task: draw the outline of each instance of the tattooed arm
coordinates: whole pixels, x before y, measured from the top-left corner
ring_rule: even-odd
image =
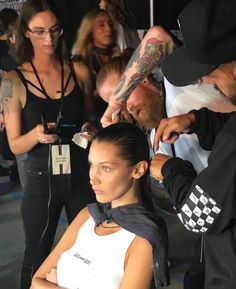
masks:
[[[26,97],[26,93],[25,88],[15,71],[12,71],[7,73],[1,84],[0,98],[0,102],[4,108],[4,115],[5,123],[9,144],[11,149],[14,154],[18,154],[27,152],[31,150],[35,145],[39,143],[40,139],[45,138],[48,143],[53,141],[54,135],[44,135],[42,125],[38,125],[26,134],[22,134],[21,113],[23,107],[22,103],[25,103]]]
[[[174,43],[171,35],[166,32],[163,28],[157,26],[150,29],[133,55],[128,64],[125,71],[123,76],[114,94],[110,98],[109,105],[103,116],[101,120],[103,126],[106,126],[112,123],[112,114],[119,109],[125,104],[129,96],[135,88],[144,78],[150,74],[155,67],[159,66],[165,56],[169,54],[173,51],[174,47]]]

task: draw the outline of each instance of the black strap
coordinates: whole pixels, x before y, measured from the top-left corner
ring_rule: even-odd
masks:
[[[33,83],[29,80],[25,79],[26,83],[29,84],[39,91],[43,94],[44,94],[44,91],[42,89],[38,87]]]
[[[22,71],[17,68],[15,70],[20,78],[26,89],[28,90],[28,84],[29,84],[39,91],[44,94],[44,90],[43,92],[42,89],[38,87],[33,83],[29,80],[25,78],[22,72]]]
[[[75,71],[73,63],[73,60],[71,60],[70,59],[69,64],[71,71],[75,84],[80,90],[80,86],[79,86],[77,77]]]
[[[28,82],[25,78],[22,72],[20,72],[22,71],[17,68],[15,68],[15,70],[22,82],[26,89],[27,90],[28,90],[28,86],[27,82]]]
[[[70,80],[72,76],[72,72],[70,72],[70,73],[67,80],[65,85],[64,88],[64,92],[65,92],[69,84]]]
[[[60,105],[58,113],[56,115],[56,123],[58,124],[62,118],[62,112],[64,96],[65,89],[64,88],[64,71],[63,62],[64,61],[60,60],[61,68],[61,92]],[[39,76],[35,66],[34,65],[32,61],[30,62],[35,75],[38,81],[41,88],[42,92],[46,97],[48,100],[52,100],[52,99],[47,93]],[[52,106],[51,102],[50,103]]]
[[[37,79],[43,93],[48,99],[52,99],[51,98],[47,93],[39,76],[35,66],[34,65],[32,60],[31,62],[30,62],[35,75]],[[62,60],[60,60],[61,68],[61,98],[63,101],[64,95],[64,69]]]

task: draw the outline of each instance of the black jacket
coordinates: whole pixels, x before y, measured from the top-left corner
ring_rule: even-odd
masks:
[[[223,114],[213,112],[204,108],[194,112],[196,120],[193,130],[197,135],[202,148],[212,150],[208,160],[208,166],[197,176],[196,172],[190,162],[178,158],[174,158],[167,161],[161,170],[164,177],[164,183],[174,202],[179,217],[181,221],[187,229],[197,233],[217,234],[222,232],[228,228],[236,226],[236,112]]]

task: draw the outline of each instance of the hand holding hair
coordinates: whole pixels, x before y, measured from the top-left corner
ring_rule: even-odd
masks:
[[[173,143],[178,139],[179,135],[184,133],[188,133],[192,124],[195,120],[195,118],[194,114],[190,113],[186,114],[181,115],[168,118],[162,119],[156,131],[154,141],[154,150],[157,151],[159,147],[159,142],[161,141],[169,144]]]

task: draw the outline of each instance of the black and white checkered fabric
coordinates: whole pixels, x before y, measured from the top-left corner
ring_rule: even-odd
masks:
[[[217,217],[221,211],[220,206],[205,192],[198,186],[195,186],[194,190],[191,193],[181,208],[181,212],[177,214],[181,221],[188,230],[198,233],[205,233],[214,222]]]

